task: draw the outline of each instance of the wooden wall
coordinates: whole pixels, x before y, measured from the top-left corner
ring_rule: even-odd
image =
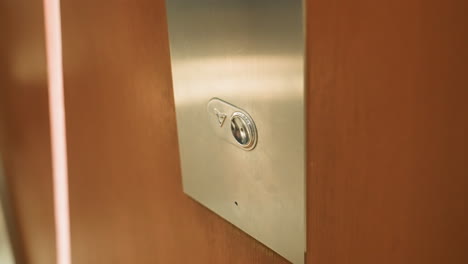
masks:
[[[55,264],[55,244],[51,155],[50,140],[45,39],[45,33],[42,1],[8,1],[0,1],[0,155],[3,162],[9,208],[9,220],[14,220],[13,226],[14,244],[19,264],[27,263],[36,264]]]
[[[457,0],[438,1],[434,0],[388,0],[372,1],[312,0],[307,2],[308,63],[308,135],[309,171],[308,228],[309,263],[360,263],[425,263],[468,263],[468,103],[468,16],[468,2]]]

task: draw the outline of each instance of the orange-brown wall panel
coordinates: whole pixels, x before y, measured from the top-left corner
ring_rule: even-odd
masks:
[[[308,168],[309,172],[308,227],[309,263],[446,263],[457,264],[468,263],[468,136],[468,82],[467,78],[468,60],[468,2],[456,0],[440,1],[395,0],[373,1],[364,0],[350,1],[307,0],[308,68]]]
[[[0,136],[0,153],[4,169],[8,199],[12,224],[15,229],[12,233],[18,264],[50,264],[55,263],[55,245],[53,199],[52,167],[50,141],[45,40],[45,32],[42,1],[7,1],[0,3]]]

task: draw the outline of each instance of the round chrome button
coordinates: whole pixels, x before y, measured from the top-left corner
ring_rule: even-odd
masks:
[[[248,144],[250,140],[250,131],[244,119],[238,116],[236,116],[232,118],[231,123],[231,130],[234,137],[239,144],[244,145]]]
[[[232,134],[237,142],[245,149],[250,150],[254,148],[256,143],[256,138],[257,138],[255,125],[250,117],[243,113],[239,112],[235,112],[231,118],[231,130]]]

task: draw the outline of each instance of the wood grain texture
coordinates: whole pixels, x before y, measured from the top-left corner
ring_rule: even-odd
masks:
[[[45,41],[45,34],[42,1],[0,1],[0,30],[1,34],[0,49],[0,155],[3,162],[9,201],[14,221],[14,243],[18,264],[55,264],[55,240],[54,225],[52,171],[50,140]]]
[[[283,259],[182,193],[175,113],[170,66],[168,39],[164,0],[115,1],[111,4],[104,1],[83,0],[79,1],[62,1],[65,100],[67,124],[71,220],[72,258],[74,264],[183,263],[286,263]]]
[[[308,189],[308,249],[309,263],[360,263],[446,263],[457,264],[468,263],[468,125],[468,83],[467,79],[468,59],[468,2],[455,0],[440,1],[398,0],[371,1],[312,0],[307,2],[308,66]]]

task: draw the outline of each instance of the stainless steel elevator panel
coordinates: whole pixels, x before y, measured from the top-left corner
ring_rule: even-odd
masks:
[[[202,204],[289,260],[294,263],[303,263],[305,248],[305,217],[304,56],[303,7],[302,0],[166,0],[167,5],[173,81],[184,192]]]

